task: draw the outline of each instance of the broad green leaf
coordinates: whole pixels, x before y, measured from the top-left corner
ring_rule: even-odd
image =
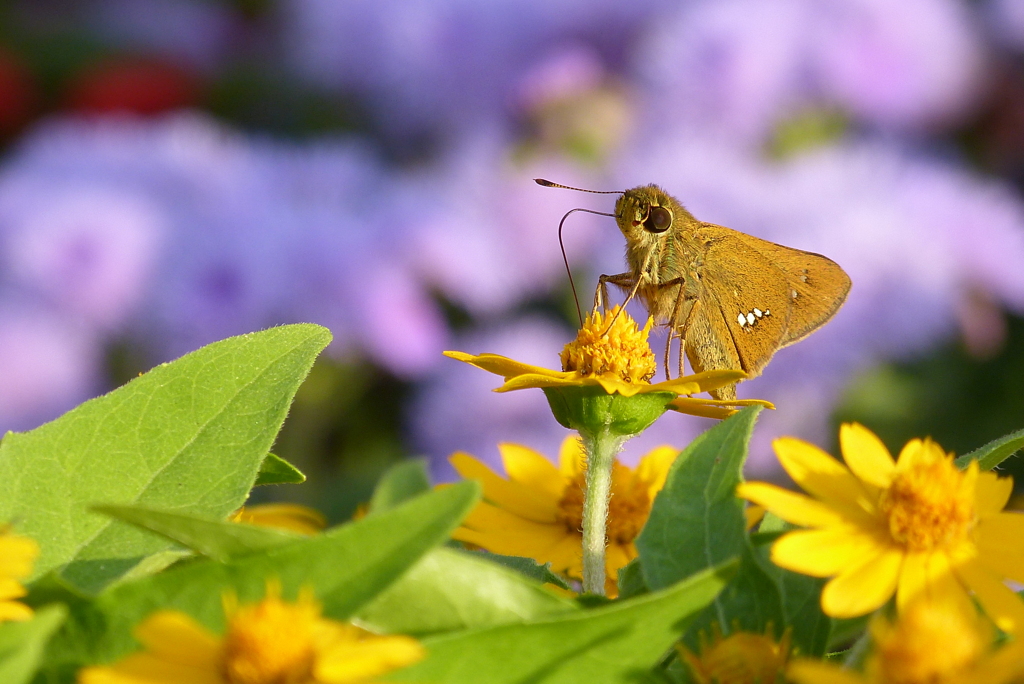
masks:
[[[551,583],[563,589],[571,589],[565,579],[552,571],[550,563],[539,564],[535,559],[497,554],[484,551],[472,552],[477,556],[485,560],[514,570],[519,573],[540,583]]]
[[[94,510],[160,535],[206,556],[219,560],[226,561],[232,557],[273,548],[303,537],[299,534],[287,531],[190,515],[157,510],[136,506],[95,505]]]
[[[716,425],[699,436],[682,452],[670,470],[664,487],[655,499],[648,521],[636,541],[645,582],[653,590],[664,588],[697,572],[721,563],[742,553],[745,539],[743,505],[735,495],[752,430],[761,406],[746,409]]]
[[[286,326],[221,341],[154,369],[111,393],[85,403],[56,420],[28,433],[8,433],[0,444],[0,520],[19,520],[19,531],[40,541],[41,551],[34,577],[57,568],[64,580],[84,591],[97,591],[125,573],[145,557],[169,548],[167,541],[89,510],[96,503],[137,504],[223,518],[243,503],[286,414],[290,401],[319,351],[330,341],[330,333],[322,327],[305,324]]]
[[[157,609],[174,609],[187,613],[215,632],[222,633],[225,623],[221,600],[224,591],[234,591],[243,603],[256,601],[264,597],[268,578],[280,581],[286,599],[293,599],[301,587],[311,587],[328,618],[346,619],[409,569],[426,552],[445,540],[479,499],[481,490],[476,482],[465,482],[415,498],[400,507],[268,550],[233,559],[225,563],[203,558],[182,564],[136,582],[120,584],[101,594],[90,606],[74,612],[68,626],[54,639],[46,666],[59,673],[87,662],[109,662],[135,649],[131,628]]]
[[[620,599],[625,599],[644,594],[649,592],[649,589],[644,581],[640,559],[635,558],[619,571],[617,581]]]
[[[979,461],[980,470],[991,470],[1018,451],[1024,448],[1024,429],[1023,429],[997,439],[973,451],[958,458],[955,463],[961,468],[966,468],[970,461],[975,460]]]
[[[798,647],[801,653],[808,656],[821,656],[826,652],[833,627],[833,620],[823,613],[820,606],[820,594],[827,580],[796,573],[776,566],[770,559],[770,546],[753,547],[753,556],[764,573],[772,581],[780,599],[781,620],[770,622],[775,631],[775,636],[781,636],[782,629],[790,627],[794,646]],[[759,631],[768,628],[768,622],[755,626]]]
[[[527,580],[518,573],[485,559],[479,554],[441,547],[433,550],[425,556],[403,576],[357,613],[360,621],[376,631],[397,632],[420,635],[533,620],[577,610],[575,603],[561,598],[542,588],[540,583]]]
[[[735,564],[730,563],[701,573],[663,591],[593,609],[531,623],[502,626],[431,638],[424,641],[429,651],[428,659],[390,676],[392,680],[438,684],[544,684],[567,683],[607,684],[632,681],[644,676],[665,654],[696,613],[706,607],[726,583]]]
[[[431,489],[430,483],[426,468],[426,462],[422,459],[410,459],[399,463],[391,467],[383,474],[372,495],[369,507],[369,512],[374,513],[392,508],[413,497]]]
[[[268,453],[261,464],[254,486],[286,484],[300,484],[306,481],[306,476],[291,463],[272,453]]]
[[[0,625],[0,682],[7,684],[25,684],[31,680],[39,667],[42,655],[49,639],[66,618],[67,611],[62,605],[52,605],[38,611],[31,620],[23,622],[8,622]]]

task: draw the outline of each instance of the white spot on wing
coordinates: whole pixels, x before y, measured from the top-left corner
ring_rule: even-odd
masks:
[[[762,311],[757,308],[753,308],[753,312],[756,317],[761,318],[763,314],[762,315]]]
[[[753,325],[756,319],[753,313],[748,313],[746,316],[748,324]]]
[[[746,320],[745,316],[741,313],[738,317],[737,320],[738,324],[742,327],[746,325]]]

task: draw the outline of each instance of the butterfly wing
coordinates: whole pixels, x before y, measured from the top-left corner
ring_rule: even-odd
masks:
[[[703,244],[704,260],[697,273],[699,280],[697,300],[686,323],[685,342],[686,353],[695,371],[740,368],[753,377],[758,375],[778,349],[801,339],[828,320],[841,305],[849,288],[849,279],[834,262],[817,254],[791,249],[712,224],[700,224],[693,236]],[[727,387],[715,394],[721,398],[735,398],[735,387]]]

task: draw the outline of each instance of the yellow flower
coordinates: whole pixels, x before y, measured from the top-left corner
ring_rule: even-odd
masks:
[[[551,563],[553,570],[577,579],[582,579],[582,524],[586,461],[577,439],[567,438],[562,444],[558,468],[539,453],[521,445],[503,444],[499,446],[508,479],[502,478],[475,457],[459,452],[449,458],[463,478],[480,480],[484,490],[484,501],[479,503],[453,535],[455,539],[476,545],[494,553],[532,558],[541,563]],[[638,555],[633,542],[648,518],[654,498],[664,485],[668,470],[678,453],[677,449],[663,445],[646,454],[634,470],[616,461],[612,473],[611,495],[607,525],[606,590],[611,597],[617,593],[614,579],[618,571]]]
[[[795,684],[1007,684],[1018,681],[1024,671],[1024,643],[1017,641],[998,649],[993,648],[993,629],[980,618],[973,606],[964,606],[958,602],[917,599],[904,610],[895,623],[879,614],[872,619],[870,630],[874,649],[866,661],[864,674],[860,674],[820,661],[797,659],[790,664],[786,674]]]
[[[821,606],[828,615],[850,617],[874,611],[895,594],[900,610],[918,595],[970,603],[967,591],[971,590],[1000,628],[1010,632],[1024,625],[1024,604],[1003,582],[1004,578],[1024,583],[1024,514],[1002,512],[1012,490],[1012,479],[981,471],[974,461],[962,472],[940,446],[928,439],[908,441],[895,462],[881,441],[870,431],[854,423],[841,427],[840,439],[845,465],[814,446],[790,437],[774,441],[775,452],[786,471],[810,496],[801,495],[764,482],[741,483],[737,495],[763,506],[786,521],[814,529],[789,532],[773,544],[771,560],[782,567],[813,576],[833,578],[822,591]]]
[[[12,534],[9,527],[0,531],[0,622],[31,619],[33,613],[32,609],[15,599],[25,596],[26,592],[19,580],[31,574],[32,566],[39,553],[39,547],[33,539]]]
[[[272,503],[249,506],[244,506],[231,515],[229,519],[232,522],[245,523],[258,526],[281,529],[308,535],[313,535],[323,530],[326,525],[326,520],[320,512],[308,507],[296,504],[284,503]]]
[[[790,636],[788,630],[779,641],[767,635],[735,630],[729,637],[723,637],[716,622],[712,627],[712,638],[709,644],[702,632],[701,637],[701,647],[699,656],[682,646],[678,647],[681,658],[688,668],[694,684],[773,684],[783,676],[791,653]]]
[[[628,314],[615,307],[604,314],[596,310],[590,314],[575,340],[567,344],[561,354],[563,370],[559,371],[526,364],[495,354],[473,355],[456,351],[445,351],[445,355],[502,376],[506,382],[494,391],[501,392],[530,388],[557,388],[599,386],[608,394],[619,394],[626,397],[655,392],[669,392],[679,395],[690,395],[711,390],[734,383],[747,377],[742,370],[709,371],[653,384],[649,382],[656,369],[656,362],[647,340],[654,319],[650,319],[642,330]],[[736,412],[736,408],[756,404],[773,408],[770,403],[758,400],[723,401],[685,396],[674,399],[668,408],[688,414],[722,419]]]
[[[319,606],[308,591],[301,591],[296,604],[281,601],[279,584],[269,582],[264,600],[252,605],[239,607],[233,595],[225,595],[224,606],[228,621],[226,634],[221,638],[208,631],[188,616],[178,611],[161,611],[153,614],[135,628],[135,637],[147,650],[128,656],[114,665],[89,667],[79,671],[78,684],[352,684],[372,682],[378,676],[422,659],[425,650],[415,639],[403,636],[376,636],[352,625],[321,618]]]

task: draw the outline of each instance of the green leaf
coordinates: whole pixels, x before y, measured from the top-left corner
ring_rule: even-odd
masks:
[[[225,622],[220,598],[225,590],[234,591],[242,602],[254,602],[264,597],[268,578],[280,581],[285,599],[292,599],[303,586],[312,589],[328,617],[345,620],[409,569],[427,551],[445,540],[479,499],[481,490],[476,482],[465,482],[418,497],[397,508],[331,529],[321,535],[299,539],[279,547],[233,559],[225,563],[201,559],[175,566],[157,575],[134,582],[120,584],[101,594],[85,609],[74,612],[68,626],[57,637],[46,662],[57,673],[90,662],[109,662],[137,648],[130,632],[144,617],[159,609],[174,609],[187,613],[216,633],[223,632]]]
[[[649,519],[636,541],[645,582],[652,590],[661,589],[695,573],[738,556],[744,551],[745,523],[742,503],[735,495],[752,430],[761,407],[755,406],[745,409],[701,434],[682,452],[670,470],[664,487],[654,501]]]
[[[563,589],[571,589],[565,579],[552,571],[550,563],[539,564],[535,559],[497,554],[483,551],[472,553],[485,560],[514,570],[519,573],[540,583],[551,583]]]
[[[411,459],[401,462],[391,467],[383,474],[372,495],[369,507],[369,512],[373,513],[390,509],[417,495],[421,494],[432,489],[427,472],[425,459]]]
[[[68,611],[59,604],[40,609],[31,620],[23,622],[8,622],[0,625],[0,682],[7,684],[25,684],[30,681],[37,671],[45,647],[51,636],[64,621]]]
[[[304,324],[280,327],[218,342],[153,370],[106,395],[87,402],[54,421],[28,433],[8,433],[0,444],[0,520],[19,520],[19,531],[38,540],[42,549],[34,577],[56,568],[64,580],[84,591],[95,592],[127,572],[143,558],[169,548],[169,542],[88,510],[95,503],[137,504],[223,518],[244,502],[298,387],[319,351],[330,341],[330,333],[322,327]]]
[[[419,635],[522,622],[577,610],[575,603],[561,598],[542,588],[539,582],[534,582],[477,554],[442,547],[435,549],[426,555],[403,576],[358,613],[359,620],[376,631]]]
[[[254,486],[286,484],[300,484],[306,481],[306,476],[291,463],[272,453],[268,453],[261,464]]]
[[[637,557],[620,570],[619,569],[617,581],[620,599],[625,599],[644,594],[650,591],[644,580],[640,559]]]
[[[980,470],[991,470],[1024,447],[1024,429],[1023,429],[997,439],[975,450],[956,459],[957,466],[963,469],[973,460],[979,461]]]
[[[93,507],[94,510],[160,535],[204,555],[224,562],[232,557],[269,549],[302,538],[299,534],[288,531],[158,510],[136,506],[101,505]]]
[[[624,682],[643,676],[662,658],[692,618],[710,602],[726,583],[735,564],[731,563],[701,573],[664,591],[561,617],[524,624],[502,626],[432,638],[424,641],[430,656],[420,663],[389,676],[392,680],[438,684],[508,684],[528,682],[532,684],[578,683],[599,684]]]

